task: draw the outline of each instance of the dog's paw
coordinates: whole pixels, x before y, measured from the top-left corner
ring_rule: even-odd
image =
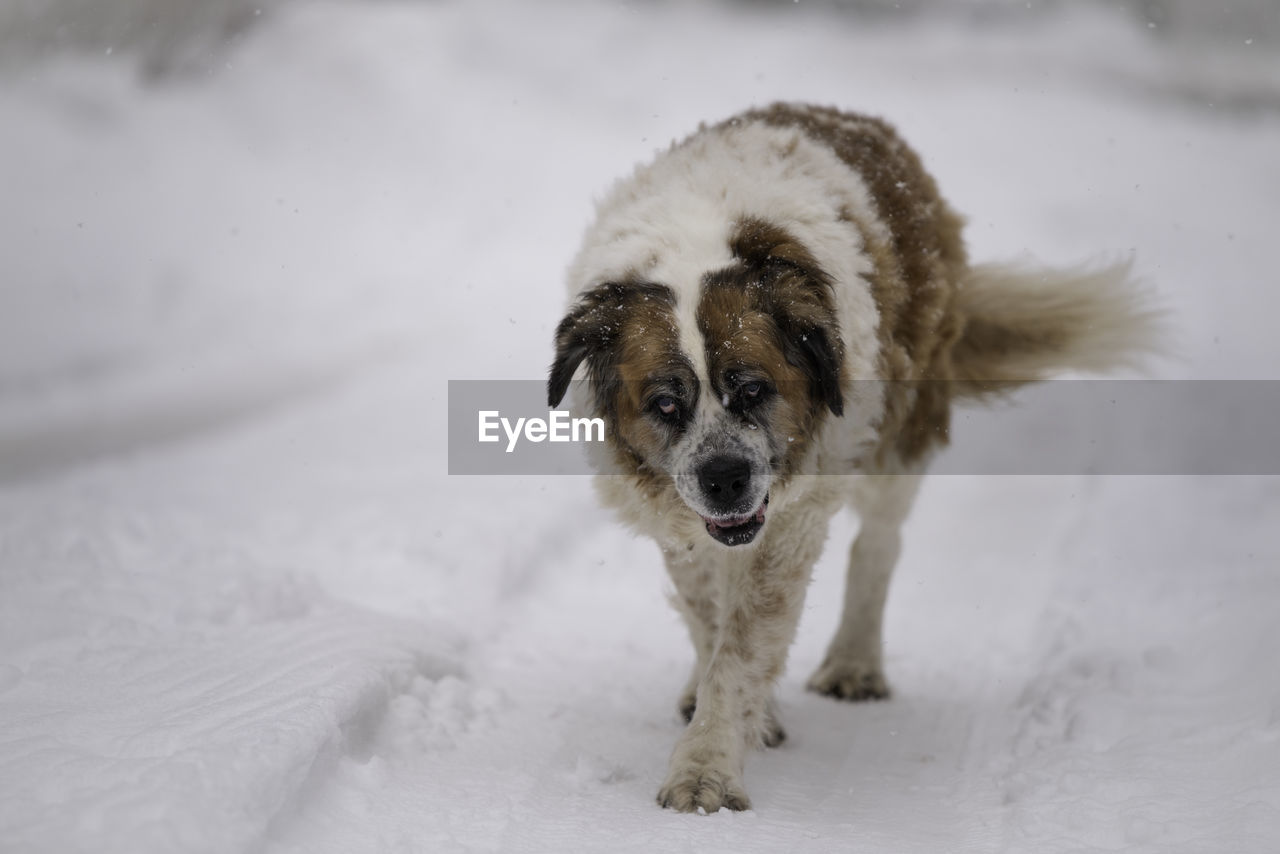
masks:
[[[887,699],[890,695],[890,690],[884,675],[879,669],[862,664],[828,660],[814,673],[807,684],[808,689],[820,694],[847,701],[867,701]]]
[[[690,766],[673,770],[656,797],[660,806],[682,812],[695,812],[701,809],[708,814],[716,812],[723,807],[738,811],[750,809],[750,800],[735,778],[714,768],[703,766]]]

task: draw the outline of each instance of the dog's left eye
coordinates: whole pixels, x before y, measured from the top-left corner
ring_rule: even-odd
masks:
[[[763,384],[758,381],[752,381],[743,384],[740,388],[740,392],[744,398],[749,400],[756,399],[760,396],[763,391]]]

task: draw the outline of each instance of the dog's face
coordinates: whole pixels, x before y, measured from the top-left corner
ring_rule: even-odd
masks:
[[[584,292],[556,330],[556,354],[548,385],[550,406],[559,405],[579,364],[585,360],[595,413],[605,418],[619,461],[640,476],[668,479],[684,503],[703,520],[708,534],[727,547],[750,543],[764,526],[771,487],[794,471],[826,411],[842,414],[842,353],[829,280],[804,248],[776,226],[752,220],[740,224],[730,244],[735,262],[727,268],[707,272],[699,283],[694,311],[688,311],[671,286],[639,279],[603,283]]]

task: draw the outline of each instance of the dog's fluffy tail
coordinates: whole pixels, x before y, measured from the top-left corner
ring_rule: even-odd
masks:
[[[1146,358],[1160,352],[1163,335],[1163,312],[1154,306],[1150,296],[1132,277],[1129,262],[1107,266],[1048,270],[1021,264],[990,264],[971,267],[957,291],[958,309],[968,318],[964,330],[953,351],[953,364],[961,395],[981,397],[1067,371],[1098,372],[1140,367]]]

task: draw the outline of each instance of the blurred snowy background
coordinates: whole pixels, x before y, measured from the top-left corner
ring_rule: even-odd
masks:
[[[563,300],[561,277],[596,198],[615,177],[702,122],[778,98],[812,100],[887,116],[917,149],[969,226],[976,259],[1029,254],[1047,263],[1129,255],[1176,315],[1177,356],[1155,367],[1160,378],[1280,379],[1275,241],[1280,204],[1280,8],[1269,0],[1081,2],[434,2],[330,0],[0,0],[0,849],[6,852],[747,851],[1273,852],[1280,835],[1280,484],[1274,478],[940,477],[928,484],[912,521],[888,613],[887,662],[898,693],[892,703],[849,708],[801,690],[834,625],[851,518],[836,521],[780,693],[791,741],[747,766],[755,812],[702,819],[660,812],[651,801],[680,725],[673,707],[690,655],[654,549],[614,527],[582,478],[449,478],[445,472],[445,381],[455,378],[540,379]]]

